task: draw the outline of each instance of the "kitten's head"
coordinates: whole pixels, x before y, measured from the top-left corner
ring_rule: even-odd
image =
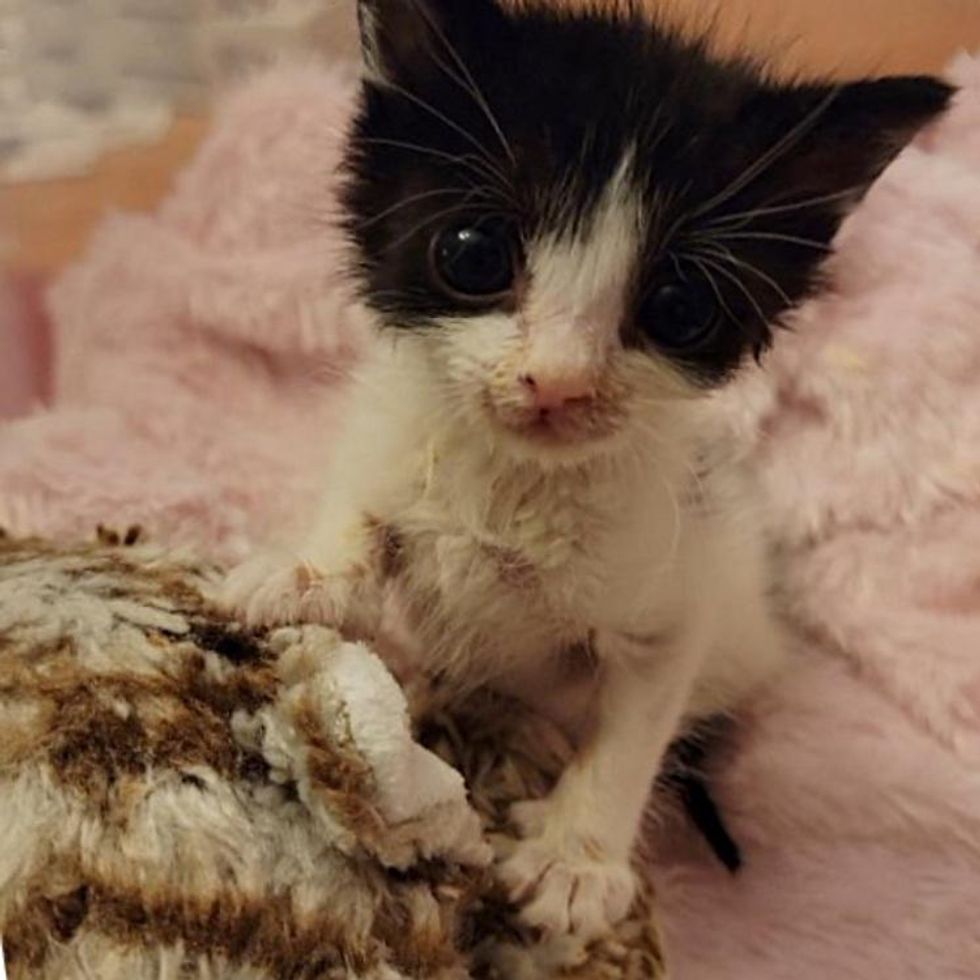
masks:
[[[629,12],[565,13],[531,6],[503,9],[493,0],[360,0],[368,75],[351,138],[345,203],[366,299],[383,325],[414,336],[453,407],[516,449],[558,459],[577,459],[615,444],[617,437],[655,425],[667,406],[724,382],[745,358],[764,352],[781,317],[817,287],[820,267],[843,217],[909,139],[947,105],[952,90],[933,78],[896,78],[835,86],[770,84],[745,64],[721,63]]]

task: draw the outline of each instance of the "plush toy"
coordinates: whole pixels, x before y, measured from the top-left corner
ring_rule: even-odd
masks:
[[[371,650],[318,626],[253,633],[230,620],[206,599],[217,570],[191,557],[138,545],[135,532],[89,545],[60,548],[37,540],[0,540],[0,924],[11,980],[408,980],[578,978],[644,980],[663,977],[648,891],[615,937],[588,950],[568,939],[548,943],[523,931],[495,891],[489,863],[508,843],[507,803],[545,792],[568,756],[568,745],[546,722],[483,695],[449,716],[421,719],[415,740],[402,690]]]

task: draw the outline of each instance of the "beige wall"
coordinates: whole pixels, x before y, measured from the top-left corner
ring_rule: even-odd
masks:
[[[958,48],[980,50],[980,0],[640,0],[651,12],[673,22],[703,30],[710,25],[722,50],[751,50],[788,75],[810,74],[849,76],[895,72],[926,72],[939,70]],[[537,0],[562,6],[593,5],[596,0]]]
[[[720,0],[719,8],[719,32],[724,46],[744,45],[769,57],[789,73],[830,73],[847,76],[940,70],[958,48],[980,49],[980,0]],[[690,16],[692,10],[705,9],[704,0],[666,0],[684,16]]]

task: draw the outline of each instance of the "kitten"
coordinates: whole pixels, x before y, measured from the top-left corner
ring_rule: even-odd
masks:
[[[599,687],[581,752],[548,800],[517,807],[524,843],[498,870],[528,921],[550,932],[598,936],[626,914],[634,893],[630,855],[648,793],[668,746],[690,720],[729,710],[779,665],[783,642],[767,596],[770,586],[753,493],[725,459],[725,429],[710,394],[769,346],[781,317],[819,287],[821,263],[844,216],[907,141],[947,105],[952,90],[930,78],[897,78],[835,86],[774,84],[746,64],[719,61],[640,17],[629,5],[570,14],[524,4],[506,11],[492,0],[362,0],[360,8],[368,72],[350,137],[344,203],[362,291],[382,336],[353,386],[346,434],[335,450],[319,520],[286,556],[261,558],[231,574],[227,595],[252,623],[320,618],[377,637],[386,603],[398,604],[424,666],[461,687],[488,682],[538,691],[564,651],[588,645],[597,666]]]

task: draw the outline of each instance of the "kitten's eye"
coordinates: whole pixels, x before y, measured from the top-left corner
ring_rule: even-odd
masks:
[[[466,299],[488,300],[506,294],[512,288],[515,272],[515,251],[512,232],[503,221],[483,221],[455,224],[439,232],[433,240],[430,257],[434,275],[442,287],[451,294]]]
[[[679,281],[660,286],[644,303],[642,314],[644,330],[656,344],[670,351],[685,351],[696,347],[709,338],[718,322],[718,303],[713,291],[707,283]]]

